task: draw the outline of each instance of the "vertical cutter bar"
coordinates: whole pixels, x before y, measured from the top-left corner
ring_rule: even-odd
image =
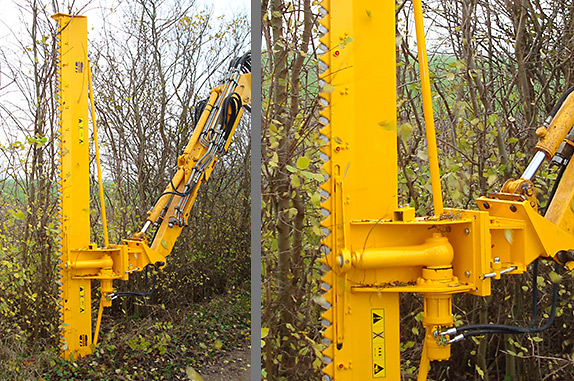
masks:
[[[321,206],[328,211],[326,219],[321,223],[328,233],[322,242],[328,253],[322,261],[330,269],[323,277],[326,303],[331,306],[322,316],[326,321],[324,335],[330,345],[322,352],[325,356],[324,380],[355,380],[400,379],[399,308],[398,293],[370,295],[358,294],[351,291],[352,280],[340,271],[339,259],[344,250],[359,250],[363,247],[352,247],[353,230],[352,221],[391,219],[398,204],[397,192],[395,6],[394,1],[344,0],[323,0],[320,5],[325,9],[325,17],[319,22],[327,31],[320,40],[326,47],[326,53],[319,58],[328,66],[319,78],[327,84],[320,95],[322,104],[327,107],[321,111],[322,134],[328,138],[328,143],[321,151],[328,156],[323,168],[330,177],[321,187],[328,195]],[[363,277],[362,273],[349,273],[349,277]]]
[[[83,16],[73,16],[60,13],[52,16],[58,23],[58,81],[60,164],[59,196],[60,210],[59,222],[61,231],[60,236],[60,313],[61,351],[64,358],[81,356],[91,353],[92,334],[91,329],[91,287],[90,280],[72,279],[67,267],[71,250],[89,247],[90,239],[89,163],[87,41],[87,19]]]

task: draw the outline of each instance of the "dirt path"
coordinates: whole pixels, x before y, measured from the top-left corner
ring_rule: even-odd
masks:
[[[200,374],[204,381],[247,381],[251,380],[251,366],[250,368],[251,357],[250,346],[244,345],[225,354],[213,364],[205,366],[200,370]]]

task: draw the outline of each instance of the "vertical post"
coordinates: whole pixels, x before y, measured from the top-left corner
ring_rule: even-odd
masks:
[[[440,216],[443,212],[443,204],[438,161],[438,156],[432,104],[428,63],[427,57],[421,0],[413,0],[418,52],[418,59],[421,81],[421,86],[423,101],[423,106],[428,153],[432,187],[434,212],[435,216]]]
[[[341,381],[354,380],[400,379],[399,306],[398,293],[382,293],[375,296],[351,292],[351,286],[365,279],[365,272],[340,273],[341,265],[337,259],[346,251],[350,250],[357,221],[380,221],[391,218],[398,205],[397,176],[395,7],[395,1],[356,0],[352,1],[322,0],[325,16],[320,22],[327,32],[320,40],[326,51],[320,58],[326,67],[320,78],[325,84],[320,95],[322,105],[327,106],[320,112],[320,120],[324,127],[320,132],[328,138],[328,144],[321,150],[328,157],[323,168],[330,177],[321,187],[328,195],[322,204],[329,216],[321,223],[328,233],[322,241],[328,253],[322,261],[330,269],[323,277],[325,296],[329,308],[323,315],[326,328],[324,335],[329,345],[323,352],[326,365],[323,371],[326,379]],[[364,240],[359,246],[364,248]]]
[[[72,278],[69,269],[70,253],[72,249],[88,248],[90,241],[89,163],[87,42],[87,20],[84,16],[57,14],[52,17],[58,22],[58,72],[57,70],[59,113],[59,170],[60,176],[58,193],[59,197],[60,249],[60,270],[59,274],[60,292],[60,341],[63,358],[82,356],[92,352],[91,345],[92,340],[91,319],[91,284],[90,280]]]

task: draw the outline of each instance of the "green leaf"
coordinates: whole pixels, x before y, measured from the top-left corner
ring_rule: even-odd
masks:
[[[560,283],[562,278],[561,275],[553,271],[549,273],[549,277],[553,284],[559,284]]]
[[[290,165],[286,165],[286,167],[285,165],[286,169],[292,173],[298,172],[296,171],[298,170],[294,167]]]
[[[477,372],[481,378],[482,379],[484,379],[484,371],[477,365],[475,365],[475,368]]]
[[[339,44],[341,48],[343,48],[348,44],[352,42],[354,40],[350,37],[345,38],[340,44]]]
[[[298,169],[303,170],[309,167],[310,163],[310,162],[309,158],[305,157],[299,157],[296,164]]]
[[[204,380],[198,372],[194,370],[191,366],[187,366],[186,369],[186,374],[189,380],[196,381],[202,381]]]
[[[267,337],[269,333],[269,331],[270,329],[266,327],[262,327],[261,330],[261,339],[263,339]]]
[[[301,184],[299,176],[295,175],[297,174],[293,174],[289,177],[291,177],[291,185],[295,188],[301,187],[300,186]]]
[[[317,207],[320,206],[321,197],[319,193],[317,192],[318,193],[314,193],[311,197],[311,203],[315,206]]]
[[[292,218],[298,214],[298,210],[295,208],[291,208],[287,210],[288,214],[288,217],[291,218]]]
[[[23,220],[25,216],[24,212],[20,211],[17,211],[14,215],[15,218],[19,220]]]
[[[454,73],[450,72],[447,72],[445,76],[445,78],[449,81],[451,81],[455,79],[455,77]]]

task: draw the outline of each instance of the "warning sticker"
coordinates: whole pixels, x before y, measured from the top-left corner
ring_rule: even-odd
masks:
[[[81,118],[79,118],[79,122],[78,126],[79,130],[78,129],[79,135],[79,144],[82,145],[83,145],[85,140],[84,131],[84,126],[83,119]]]
[[[385,330],[384,309],[371,309],[371,321],[372,343],[372,360],[373,378],[386,378],[385,340]]]
[[[79,306],[80,314],[84,314],[86,312],[85,303],[85,288],[82,286],[80,286],[79,289]]]

